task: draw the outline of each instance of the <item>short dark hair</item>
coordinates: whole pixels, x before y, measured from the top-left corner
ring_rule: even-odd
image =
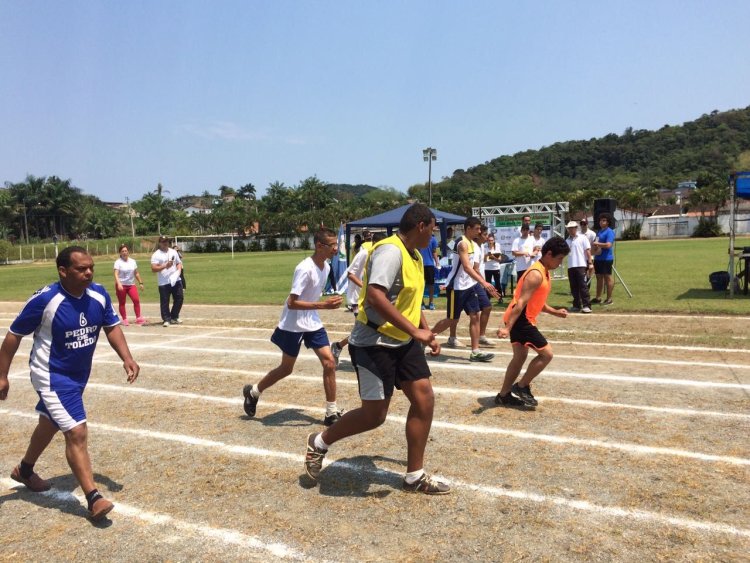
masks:
[[[523,215],[522,217],[522,221],[527,218],[528,218],[530,223],[531,220],[531,216],[529,215]]]
[[[566,256],[570,253],[570,249],[564,239],[558,236],[553,236],[545,242],[541,250],[543,257],[548,251],[551,252],[553,257],[561,256]]]
[[[488,227],[486,225],[482,225],[481,228],[480,232],[483,233],[487,232],[488,231]]]
[[[420,203],[414,203],[407,209],[401,219],[399,226],[399,232],[404,234],[414,229],[421,222],[428,225],[431,221],[435,220],[435,216],[427,205]]]
[[[544,227],[545,226],[541,223],[536,223],[534,229],[539,228],[543,229]]]
[[[467,218],[464,224],[464,230],[474,227],[479,224],[481,224],[481,221],[476,217],[471,217]]]
[[[324,243],[325,239],[332,238],[337,238],[336,232],[328,228],[322,227],[317,231],[315,232],[314,237],[314,244],[320,243]]]
[[[611,214],[607,212],[600,213],[599,220],[603,219],[607,220],[608,224],[612,225],[612,218]]]
[[[521,231],[527,230],[526,231],[530,230],[530,226],[527,224],[522,224],[521,227]]]
[[[71,265],[71,255],[75,253],[81,253],[87,255],[89,254],[86,249],[80,246],[69,246],[60,251],[56,259],[56,265],[59,269],[60,267],[69,268]]]
[[[118,253],[120,253],[121,252],[123,248],[125,248],[129,250],[129,246],[127,244],[123,243],[124,244],[120,244],[118,248]]]
[[[387,237],[386,233],[382,232],[377,232],[372,235],[372,240],[373,244],[378,242],[383,239]]]

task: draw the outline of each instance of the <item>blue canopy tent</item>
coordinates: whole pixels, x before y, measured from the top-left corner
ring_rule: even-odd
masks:
[[[351,232],[352,228],[386,228],[388,235],[392,235],[394,229],[399,225],[403,215],[410,206],[410,204],[379,214],[347,223],[346,230],[347,260],[349,256]],[[436,222],[441,234],[441,250],[442,256],[447,256],[447,227],[451,225],[462,224],[466,221],[465,217],[430,208],[436,218]]]

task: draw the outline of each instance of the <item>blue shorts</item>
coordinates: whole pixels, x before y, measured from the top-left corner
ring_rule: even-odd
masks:
[[[477,283],[474,287],[477,297],[480,311],[492,307],[487,291],[481,284]]]
[[[468,314],[479,312],[480,309],[476,291],[472,287],[465,290],[446,289],[447,303],[447,318],[452,319],[459,319],[462,311]]]
[[[56,390],[49,389],[37,390],[40,400],[36,406],[36,412],[50,420],[61,432],[66,432],[77,426],[86,422],[86,414],[82,399],[84,386],[69,386],[64,389]]]
[[[284,330],[277,327],[270,340],[279,347],[285,355],[297,358],[303,341],[305,345],[308,349],[317,349],[330,346],[330,342],[324,327],[312,332],[293,332]]]

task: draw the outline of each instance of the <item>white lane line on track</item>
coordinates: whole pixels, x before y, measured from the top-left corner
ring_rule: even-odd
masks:
[[[581,373],[555,370],[544,370],[543,375],[547,377],[554,377],[629,382],[658,385],[672,385],[694,387],[750,390],[750,384],[733,383],[693,380],[612,374]],[[279,357],[279,351],[246,350],[199,347],[180,347],[179,351],[198,352],[209,354],[252,356],[268,356]],[[428,362],[431,370],[439,370],[444,369],[466,371],[470,364],[461,363],[429,361],[428,357]],[[490,372],[496,374],[501,374],[505,367],[482,366],[471,364],[471,372]],[[313,353],[301,352],[297,360],[311,360],[320,361]],[[130,346],[131,350],[149,350],[152,345],[139,345],[135,344]],[[344,357],[341,362],[349,362]]]
[[[635,520],[717,534],[733,535],[750,538],[750,529],[739,528],[728,524],[682,518],[656,512],[601,505],[559,497],[523,491],[516,491],[488,485],[464,482],[447,478],[455,485],[488,496],[510,498],[542,504],[549,504],[587,513]],[[160,432],[134,428],[125,428],[99,423],[87,423],[91,427],[101,429],[109,432],[133,435],[219,450],[241,455],[252,455],[265,461],[271,458],[295,463],[302,467],[305,455],[300,455],[248,446],[234,445],[218,441],[198,438],[193,436]],[[390,477],[395,481],[401,480],[402,474],[379,468],[374,470],[347,462],[325,459],[324,468],[334,463],[340,468],[345,468],[358,474],[383,475]],[[31,419],[37,419],[34,415],[8,409],[0,409],[0,414]]]
[[[623,409],[640,410],[659,413],[692,416],[706,416],[732,418],[744,420],[750,420],[750,416],[748,414],[661,407],[616,403],[590,400],[537,396],[537,400],[561,402],[567,404],[589,406],[599,408]],[[266,375],[267,371],[212,367],[183,366],[147,363],[141,363],[140,366],[157,370],[177,371],[181,370],[222,373],[261,377]],[[479,391],[471,389],[442,387],[433,385],[433,390],[437,393],[459,394],[477,398],[491,396],[495,391]],[[321,381],[320,376],[289,375],[286,379],[317,383]],[[337,383],[348,385],[357,385],[356,379],[344,379],[340,373],[337,377]],[[121,365],[116,361],[95,359],[94,363]]]
[[[189,534],[197,534],[219,543],[264,551],[275,557],[296,560],[308,560],[309,558],[299,551],[284,544],[276,542],[266,542],[254,536],[249,536],[239,531],[225,528],[219,528],[178,519],[167,514],[150,512],[115,500],[115,514],[137,519],[152,525],[167,526]],[[85,497],[70,492],[53,489],[42,493],[28,493],[42,496],[60,503],[79,506],[85,503]],[[0,484],[6,488],[24,490],[23,486],[9,478],[0,478]]]
[[[706,367],[724,369],[750,369],[750,364],[731,364],[720,362],[708,362],[673,360],[607,356],[594,356],[565,354],[555,353],[555,358],[582,361],[588,360],[596,361],[632,363],[694,367]],[[268,343],[270,338],[260,338],[217,335],[218,331],[207,335],[196,335],[192,338],[203,338],[207,340],[224,340],[244,342],[257,342]],[[154,345],[150,344],[146,345],[131,342],[131,346],[135,349],[144,349],[168,346],[170,343]],[[460,349],[444,348],[442,353],[456,353],[468,356],[472,351],[467,348]],[[512,357],[512,351],[501,351],[495,348],[488,348],[487,351],[499,356]],[[503,341],[496,341],[501,346]]]
[[[620,451],[628,454],[649,456],[658,455],[693,459],[700,461],[726,463],[734,465],[750,465],[750,459],[702,453],[671,448],[650,446],[630,443],[614,442],[544,434],[478,425],[457,424],[433,419],[432,426],[452,431],[476,434],[509,436],[517,439],[538,441],[560,445],[570,445],[584,448],[588,447]],[[132,387],[107,384],[88,383],[87,388],[104,390],[109,392],[154,395],[232,405],[241,405],[243,401],[239,398],[208,396],[195,393]],[[322,413],[325,409],[303,405],[263,401],[262,405],[277,408]],[[388,414],[387,421],[403,425],[406,421],[406,417]]]

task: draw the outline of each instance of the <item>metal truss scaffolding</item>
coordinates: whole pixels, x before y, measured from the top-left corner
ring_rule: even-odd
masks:
[[[565,228],[566,221],[565,217],[569,209],[569,202],[553,202],[549,203],[520,204],[501,206],[496,206],[478,207],[472,208],[472,215],[482,219],[489,217],[505,217],[531,215],[533,224],[536,215],[548,215],[551,219],[551,229],[553,233],[564,238],[568,237]]]

